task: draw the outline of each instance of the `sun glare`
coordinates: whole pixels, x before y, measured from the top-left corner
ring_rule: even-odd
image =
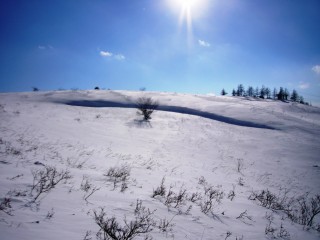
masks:
[[[190,7],[196,3],[198,1],[196,0],[176,0],[179,4],[186,7]]]
[[[168,4],[173,11],[178,14],[179,14],[179,24],[180,30],[184,27],[186,26],[187,30],[188,38],[188,42],[191,43],[193,38],[193,31],[192,27],[194,19],[199,18],[205,11],[207,3],[208,0],[167,0]]]

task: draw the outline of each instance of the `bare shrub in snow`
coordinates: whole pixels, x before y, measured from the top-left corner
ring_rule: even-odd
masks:
[[[197,192],[193,193],[192,193],[188,200],[194,203],[196,203],[202,200],[202,196],[201,193]]]
[[[272,222],[274,219],[274,217],[273,212],[266,212],[265,215],[265,217],[267,220]]]
[[[148,208],[142,205],[142,201],[138,199],[134,211],[134,216],[133,220],[129,221],[124,216],[123,224],[120,224],[118,220],[114,217],[108,217],[106,212],[105,212],[104,208],[100,208],[99,211],[93,210],[93,216],[96,223],[100,228],[96,235],[98,239],[105,240],[130,240],[135,238],[139,236],[146,240],[151,240],[152,236],[149,234],[156,229],[160,230],[161,233],[165,233],[167,234],[173,231],[174,224],[172,222],[173,216],[170,221],[165,218],[158,221],[155,220],[154,213],[156,210],[152,211]],[[91,233],[87,231],[86,236],[88,240],[91,234]]]
[[[23,197],[27,196],[28,192],[28,190],[27,190],[13,189],[15,190],[10,190],[7,194],[8,196],[13,197]]]
[[[244,186],[244,181],[242,177],[239,177],[238,180],[238,185],[240,186]]]
[[[23,174],[19,174],[13,177],[7,179],[11,180],[14,180],[23,176]]]
[[[182,209],[184,205],[185,207],[187,201],[189,200],[187,192],[187,191],[182,184],[179,191],[177,192],[173,191],[173,186],[170,186],[168,191],[167,193],[166,188],[164,184],[165,178],[163,178],[159,187],[157,187],[153,192],[152,196],[154,199],[157,195],[158,196],[162,197],[165,205],[169,208],[173,208],[178,209],[179,213],[180,214],[184,213],[187,214],[191,211],[192,207],[191,204],[184,212]]]
[[[95,223],[101,228],[97,234],[98,238],[104,240],[110,240],[108,239],[117,240],[128,240],[133,239],[137,236],[147,236],[148,233],[152,232],[157,223],[153,220],[153,215],[155,211],[151,211],[147,208],[143,207],[141,201],[138,200],[134,213],[135,217],[132,221],[128,221],[125,217],[123,226],[121,225],[115,217],[108,217],[103,207],[98,211],[93,211]]]
[[[207,185],[207,183],[206,179],[202,176],[201,176],[198,181],[198,184],[203,186]]]
[[[280,228],[280,229],[278,233],[277,232],[277,237],[287,240],[291,239],[290,238],[290,235],[288,231],[284,228],[282,222]]]
[[[206,214],[207,214],[212,211],[216,204],[220,204],[224,196],[224,192],[222,190],[218,189],[216,189],[212,186],[207,186],[209,187],[205,187],[204,192],[204,196],[200,204],[201,211]]]
[[[290,240],[290,234],[284,227],[282,222],[279,229],[276,228],[272,225],[274,225],[273,220],[273,216],[271,213],[270,215],[266,214],[266,219],[267,217],[268,222],[265,228],[265,235],[272,239],[275,239],[280,238],[286,240]]]
[[[92,232],[90,231],[86,231],[85,235],[83,239],[84,240],[92,240],[91,236]]]
[[[120,182],[121,184],[121,191],[123,192],[127,187],[127,182],[128,182],[131,170],[129,166],[127,165],[123,165],[119,167],[113,167],[109,168],[109,169],[105,175],[106,176],[110,178],[108,179],[112,182],[115,190]]]
[[[266,235],[274,239],[276,238],[275,235],[276,229],[272,226],[272,222],[270,221],[269,221],[265,228],[265,235]]]
[[[314,221],[316,217],[320,212],[320,195],[317,195],[313,197],[309,198],[307,194],[303,196],[296,199],[296,205],[293,211],[289,213],[288,214],[289,218],[293,221],[302,225],[312,227],[314,223]]]
[[[122,182],[120,191],[123,192],[128,188],[128,186],[127,182]]]
[[[289,211],[290,205],[291,205],[293,200],[287,197],[288,191],[280,192],[279,195],[274,194],[267,189],[268,190],[263,190],[260,192],[252,192],[250,196],[249,197],[250,200],[254,200],[258,201],[260,205],[269,209],[276,210],[284,210]]]
[[[94,193],[99,190],[100,190],[100,188],[93,186],[95,187],[91,187],[93,188],[88,192],[87,193],[84,197],[84,200],[88,202],[88,198],[94,194],[92,193]]]
[[[185,204],[188,199],[188,197],[187,191],[182,185],[178,193],[174,191],[172,186],[170,186],[168,191],[166,194],[166,189],[164,185],[164,182],[162,182],[160,186],[159,188],[158,186],[158,192],[156,189],[153,194],[154,197],[158,195],[163,197],[164,199],[164,204],[169,208],[175,208],[179,210],[179,214],[183,213],[182,208]],[[192,207],[188,206],[190,207],[185,211],[186,215],[190,211]]]
[[[53,219],[53,217],[55,213],[53,208],[49,211],[48,212],[45,218],[45,219],[50,220],[52,217]]]
[[[154,191],[153,189],[152,198],[156,198],[154,197],[159,196],[164,197],[166,194],[166,188],[164,184],[165,180],[165,177],[163,177],[161,182],[160,186],[158,186]]]
[[[100,190],[100,188],[93,185],[87,177],[83,176],[82,183],[81,181],[80,189],[85,192],[85,195],[83,197],[84,200],[88,202],[88,198],[93,195],[96,191]]]
[[[314,226],[314,221],[316,216],[320,214],[320,194],[313,197],[309,198],[308,193],[303,196],[299,197],[295,199],[287,196],[288,192],[286,190],[278,195],[273,194],[268,190],[263,190],[260,192],[252,192],[249,198],[251,200],[257,200],[261,206],[274,210],[280,210],[284,212],[290,220],[294,222],[305,226],[312,227]]]
[[[274,218],[273,213],[270,213],[266,212],[265,217],[268,221],[268,222],[265,228],[265,235],[268,235],[266,236],[273,238],[271,239],[275,239],[276,238],[274,234],[275,234],[276,230],[272,225],[273,223]]]
[[[200,206],[200,210],[204,213],[207,214],[210,212],[212,213],[213,210],[216,205],[220,204],[224,196],[224,192],[221,190],[217,188],[215,188],[211,185],[209,185],[205,178],[203,176],[199,178],[198,184],[203,186],[204,190],[204,194],[203,195],[199,195],[199,201],[198,205]]]
[[[5,198],[1,200],[0,203],[0,211],[6,213],[8,215],[12,216],[12,212],[11,199],[9,198]]]
[[[170,221],[165,218],[164,219],[160,219],[160,221],[158,225],[158,227],[160,231],[160,232],[164,233],[168,233],[173,231],[173,227],[176,225],[173,223],[171,223],[173,219],[176,216],[174,216]]]
[[[179,191],[178,193],[174,192],[172,187],[171,185],[166,196],[165,197],[165,202],[164,204],[169,207],[178,208],[179,208],[184,205],[186,200],[187,200],[187,190],[182,186]]]
[[[143,116],[144,120],[147,121],[151,119],[151,116],[153,112],[157,109],[159,105],[158,102],[153,100],[152,98],[148,97],[139,97],[136,103],[136,107],[138,110],[138,114]]]
[[[237,159],[237,172],[241,174],[242,174],[242,171],[244,167],[243,159]]]
[[[43,169],[39,170],[34,170],[32,171],[33,179],[33,185],[31,191],[31,195],[35,190],[34,202],[38,199],[40,195],[44,193],[48,193],[52,189],[60,182],[64,180],[67,180],[71,178],[70,172],[68,170],[64,170],[58,171],[55,167],[49,166],[45,166]]]
[[[238,219],[245,223],[248,223],[245,221],[253,221],[252,216],[250,216],[247,212],[247,210],[243,211],[245,212],[240,213],[240,215],[235,219]]]
[[[229,238],[232,234],[232,232],[228,231],[227,231],[226,235],[225,240]]]
[[[231,190],[230,191],[228,194],[227,198],[231,200],[232,202],[235,196],[236,196],[235,191],[235,185],[233,185],[233,189]]]

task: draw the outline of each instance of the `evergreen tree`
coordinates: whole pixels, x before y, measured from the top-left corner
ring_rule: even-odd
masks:
[[[277,98],[277,90],[278,89],[274,88],[272,96],[274,100]]]
[[[271,97],[271,92],[270,88],[266,87],[265,89],[265,93],[267,97],[267,99],[270,99]]]
[[[284,100],[284,91],[282,87],[280,87],[280,89],[277,95],[278,100]]]
[[[299,103],[304,104],[305,103],[304,100],[303,96],[300,96],[299,99]]]
[[[247,90],[247,94],[249,97],[253,97],[254,95],[254,90],[252,86],[249,86]]]
[[[245,91],[244,88],[245,87],[241,84],[239,84],[237,90],[237,96],[243,96]]]
[[[221,92],[221,96],[222,94],[223,96],[229,94],[225,91],[224,87]]]
[[[291,98],[290,99],[295,102],[297,102],[299,100],[299,96],[296,90],[295,89],[292,91]]]
[[[284,93],[284,100],[288,100],[288,97],[289,99],[290,94],[287,88],[285,88]]]
[[[257,86],[254,92],[254,97],[258,97],[259,95],[259,88]]]
[[[260,90],[260,96],[259,97],[263,99],[264,99],[265,95],[265,88],[263,85],[262,88]]]
[[[232,96],[246,96],[258,98],[258,97],[263,98],[271,99],[272,98],[275,100],[287,101],[289,99],[295,102],[299,102],[299,103],[308,105],[312,106],[311,103],[305,101],[303,97],[298,95],[297,91],[295,90],[292,91],[292,94],[290,94],[287,88],[280,87],[279,91],[279,93],[275,87],[272,92],[270,88],[263,86],[265,85],[263,85],[260,90],[257,86],[255,89],[251,86],[248,86],[247,90],[245,90],[243,85],[239,84],[237,88],[232,90]],[[222,88],[221,95],[227,95],[226,91]]]

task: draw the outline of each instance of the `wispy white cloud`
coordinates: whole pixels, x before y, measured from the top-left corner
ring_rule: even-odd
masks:
[[[210,47],[210,43],[206,42],[207,41],[201,40],[199,38],[198,42],[200,46],[205,47]]]
[[[39,45],[38,48],[40,50],[48,50],[53,49],[53,46],[49,45]]]
[[[114,56],[115,59],[120,61],[125,60],[125,56],[121,54],[118,54]]]
[[[309,83],[301,82],[300,82],[298,87],[301,89],[306,89],[310,88],[310,84]]]
[[[116,60],[121,61],[125,60],[127,58],[122,54],[115,54],[111,52],[107,51],[100,50],[99,55],[100,53],[100,56],[108,58],[111,58]]]
[[[312,72],[313,70],[316,74],[320,74],[320,65],[316,65],[312,67]]]
[[[100,51],[100,56],[105,57],[111,57],[113,54],[111,52],[105,51]]]

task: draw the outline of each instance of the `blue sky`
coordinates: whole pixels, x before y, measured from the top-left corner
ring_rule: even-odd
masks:
[[[34,86],[42,90],[68,89],[72,88],[92,89],[96,86],[102,88],[136,90],[145,86],[147,90],[198,93],[219,93],[223,87],[229,92],[240,83],[253,86],[286,87],[290,90],[295,89],[309,101],[313,103],[320,102],[320,0],[223,0],[67,0],[20,0],[0,0],[0,65],[0,92],[29,91]]]

